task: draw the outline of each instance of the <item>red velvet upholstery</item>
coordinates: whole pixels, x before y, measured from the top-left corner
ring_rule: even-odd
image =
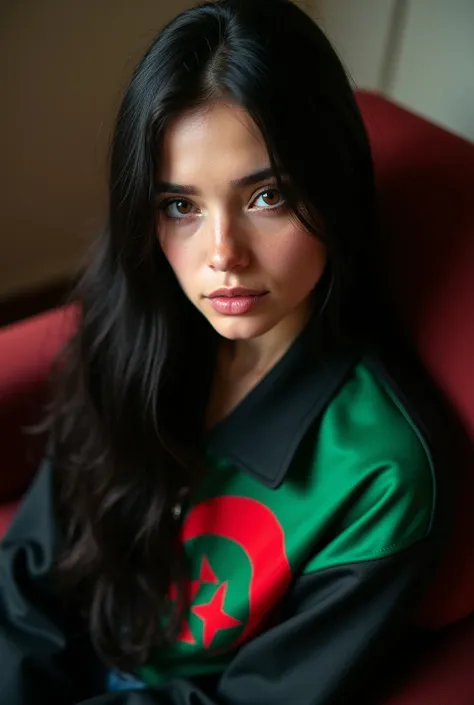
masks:
[[[49,371],[52,362],[64,342],[70,334],[73,323],[72,309],[54,311],[17,324],[0,329],[0,445],[2,457],[2,470],[0,480],[0,502],[17,498],[24,489],[36,468],[42,449],[39,441],[26,432],[27,428],[40,421],[47,391]],[[0,514],[0,531],[2,520]]]
[[[426,365],[451,402],[470,438],[474,443],[474,210],[470,202],[474,183],[474,146],[373,94],[360,93],[358,97],[373,147],[388,256],[403,312]],[[40,451],[33,443],[31,460],[25,457],[25,438],[20,428],[37,420],[47,384],[47,373],[52,359],[74,324],[74,312],[55,311],[27,322],[0,331],[0,446],[2,450],[2,471],[0,479],[0,501],[13,500],[21,494],[33,472]],[[474,701],[474,622],[472,617],[453,628],[442,630],[416,667],[408,683],[384,705],[472,705]],[[453,623],[474,612],[474,561],[471,545],[474,534],[474,451],[472,444],[467,448],[463,462],[453,465],[453,480],[460,479],[456,527],[448,554],[432,592],[422,610],[423,622],[437,626]],[[0,537],[10,519],[16,505],[11,501],[0,506]]]
[[[461,416],[474,442],[474,211],[473,202],[474,176],[474,145],[373,94],[360,92],[358,98],[373,149],[384,230],[387,235],[388,254],[393,260],[394,280],[405,314],[425,361]]]
[[[472,441],[466,449],[460,466],[453,467],[453,478],[457,483],[458,498],[455,530],[444,565],[422,612],[422,622],[436,626],[455,622],[474,611],[474,559],[472,549],[474,533],[474,212],[472,201],[474,182],[474,145],[373,94],[360,93],[359,101],[373,147],[384,232],[387,236],[388,253],[393,279],[405,316],[427,367],[452,404]]]
[[[383,702],[383,705],[474,705],[474,677],[473,673],[474,637],[474,621],[472,618],[444,631],[434,639],[432,643],[420,657],[400,690]]]
[[[16,511],[18,504],[18,500],[8,502],[0,505],[0,539],[5,533]]]

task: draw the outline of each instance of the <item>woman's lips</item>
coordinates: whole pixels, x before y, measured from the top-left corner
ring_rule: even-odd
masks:
[[[207,298],[213,309],[222,314],[233,316],[246,314],[253,310],[267,294],[269,292],[259,292],[242,289],[232,289],[226,290],[222,289],[214,292]]]

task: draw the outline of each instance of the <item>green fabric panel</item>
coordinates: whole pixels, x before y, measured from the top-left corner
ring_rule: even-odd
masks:
[[[225,459],[212,459],[213,467],[202,486],[197,502],[209,496],[229,494],[251,497],[268,506],[276,515],[285,533],[287,554],[295,572],[307,563],[305,571],[317,570],[346,562],[369,560],[400,551],[425,536],[429,527],[434,507],[434,478],[430,457],[422,439],[406,413],[388,389],[384,387],[364,365],[360,364],[326,411],[318,427],[310,432],[298,451],[283,484],[276,490],[266,488],[257,479],[235,470]]]
[[[389,390],[384,389],[366,367],[360,365],[354,376],[334,400],[324,416],[314,456],[314,471],[319,478],[318,505],[330,508],[337,527],[337,535],[324,543],[305,566],[306,573],[340,564],[375,559],[403,550],[425,536],[429,529],[434,509],[434,479],[432,463],[422,439],[402,407]]]

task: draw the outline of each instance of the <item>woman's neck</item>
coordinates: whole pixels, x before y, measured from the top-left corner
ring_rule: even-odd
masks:
[[[299,310],[288,316],[278,324],[261,336],[246,340],[226,341],[221,347],[224,360],[231,371],[238,376],[247,374],[258,370],[263,376],[271,369],[286,352],[303,329],[307,324],[311,314],[310,306],[302,306]]]
[[[207,428],[211,427],[227,416],[268,373],[286,353],[296,338],[306,325],[312,312],[306,310],[299,315],[286,319],[263,335],[249,340],[222,341],[217,357],[212,390],[209,402],[207,418]]]

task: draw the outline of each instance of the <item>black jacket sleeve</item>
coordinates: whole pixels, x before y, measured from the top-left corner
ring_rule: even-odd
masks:
[[[285,607],[285,614],[279,624],[243,646],[214,686],[200,686],[189,681],[177,680],[156,691],[112,694],[87,700],[87,705],[222,705],[347,705],[378,703],[377,693],[392,669],[398,668],[399,655],[394,654],[399,638],[408,627],[408,614],[426,577],[427,559],[427,545],[422,543],[395,558],[377,560],[370,564],[346,565],[301,579]],[[387,662],[391,652],[397,658],[393,663]],[[389,673],[378,669],[383,662]]]
[[[84,626],[62,606],[54,586],[53,567],[59,548],[59,540],[52,503],[51,467],[44,461],[0,547],[0,705],[67,705],[76,699],[90,696],[93,692],[94,657]]]
[[[278,624],[243,646],[217,681],[173,680],[158,689],[101,693],[97,674],[99,665],[84,631],[58,604],[52,587],[51,572],[57,543],[51,502],[50,469],[45,465],[38,476],[2,545],[0,560],[0,705],[244,705],[337,705],[367,702],[382,654],[394,644],[406,626],[408,614],[430,574],[437,547],[433,538],[424,539],[405,551],[391,557],[335,567],[300,577],[283,605]]]

